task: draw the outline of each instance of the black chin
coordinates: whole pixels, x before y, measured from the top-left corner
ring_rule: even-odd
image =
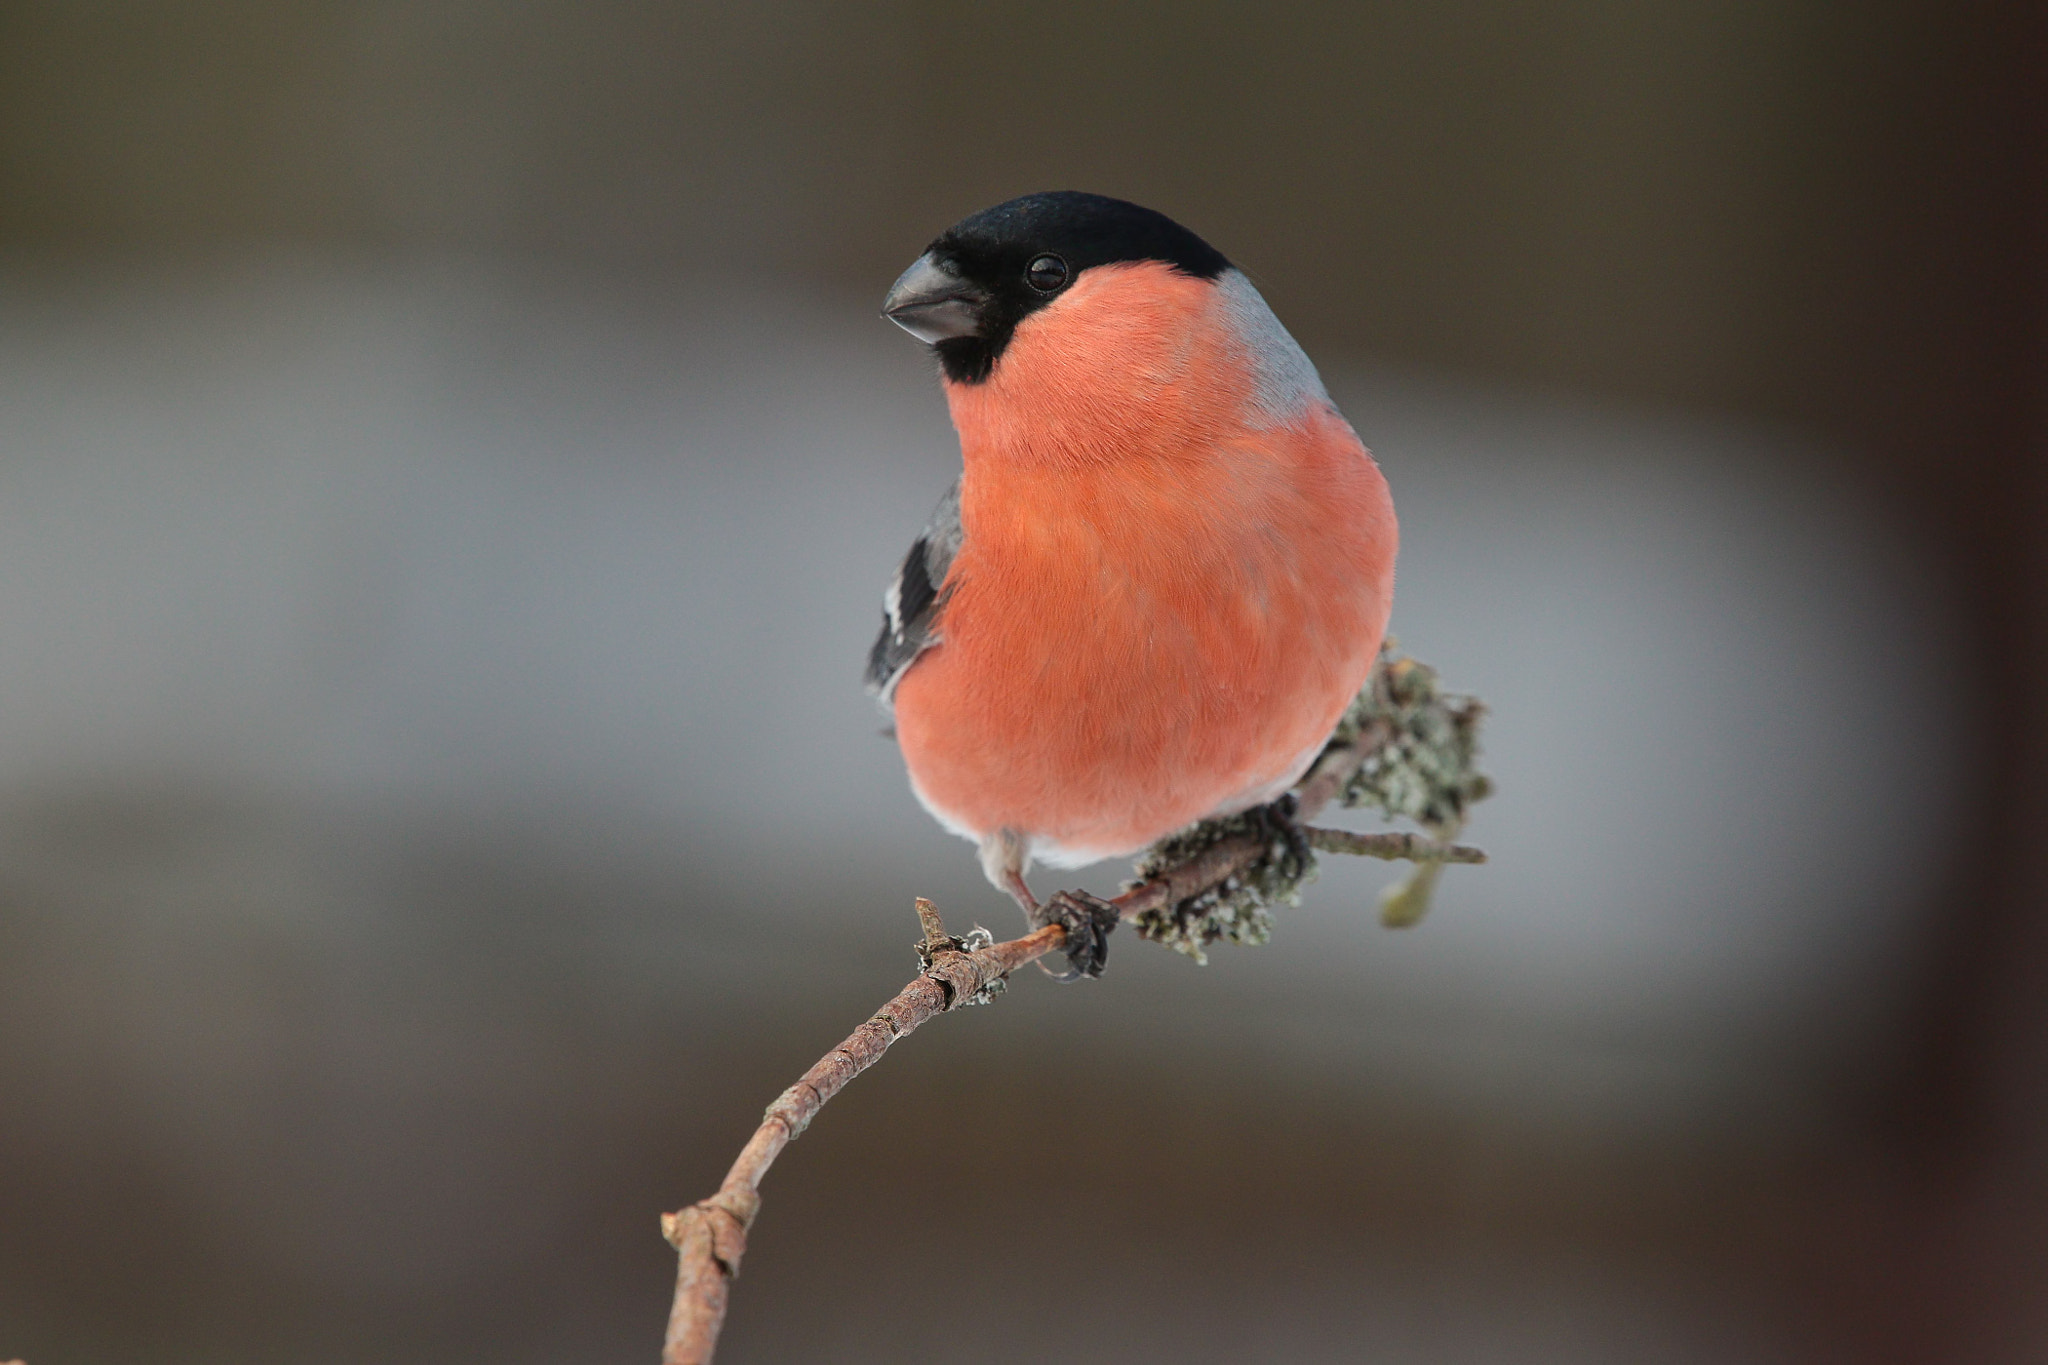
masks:
[[[945,376],[956,383],[977,384],[988,380],[1001,344],[983,336],[973,335],[942,340],[933,345]]]

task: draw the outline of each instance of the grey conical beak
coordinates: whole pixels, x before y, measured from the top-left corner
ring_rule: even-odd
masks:
[[[884,301],[882,314],[927,344],[978,334],[981,324],[981,308],[987,296],[928,252],[909,267],[892,287]]]

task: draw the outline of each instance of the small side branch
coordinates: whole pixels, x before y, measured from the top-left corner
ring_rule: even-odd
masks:
[[[1364,856],[1388,860],[1406,860],[1422,863],[1484,864],[1488,856],[1476,847],[1438,842],[1421,835],[1405,832],[1360,833],[1326,828],[1312,828],[1304,831],[1311,847],[1321,851]]]

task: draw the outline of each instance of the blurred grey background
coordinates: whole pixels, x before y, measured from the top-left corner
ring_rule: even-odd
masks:
[[[721,1360],[942,1360],[961,1320],[990,1324],[989,1360],[1539,1362],[2029,1361],[2048,1351],[2048,927],[2043,906],[2043,279],[2043,14],[1990,4],[748,6],[225,4],[0,6],[0,1359],[222,1361],[652,1360],[674,1266],[654,1217],[711,1190],[769,1099],[908,977],[914,894],[1006,933],[1017,914],[916,807],[857,677],[884,581],[958,460],[927,358],[874,313],[881,291],[932,235],[968,211],[1033,188],[1083,187],[1152,203],[1205,234],[1258,279],[1391,477],[1405,530],[1395,632],[1491,705],[1482,869],[1452,869],[1431,919],[1397,935],[1373,919],[1385,867],[1332,866],[1268,947],[1190,962],[1122,937],[1100,984],[1019,980],[1000,1005],[935,1023],[841,1097],[771,1174]]]

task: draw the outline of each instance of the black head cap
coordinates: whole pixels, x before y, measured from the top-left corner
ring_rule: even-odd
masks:
[[[1192,232],[1162,214],[1125,201],[1076,191],[1058,191],[1027,195],[976,213],[950,228],[931,244],[924,258],[905,275],[884,311],[936,347],[947,376],[971,384],[986,379],[1018,324],[1029,313],[1057,298],[1080,273],[1096,265],[1155,260],[1196,278],[1214,279],[1231,266],[1226,258]],[[923,309],[938,325],[918,327],[909,315]]]

